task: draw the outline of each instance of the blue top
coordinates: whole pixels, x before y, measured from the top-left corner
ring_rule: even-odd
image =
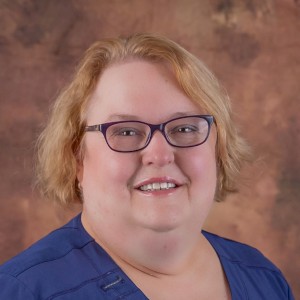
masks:
[[[64,226],[54,231],[14,258],[4,264],[0,268],[0,300],[43,300],[47,299],[64,300],[122,299],[139,300],[147,298],[137,286],[130,280],[101,247],[84,229],[79,215]],[[257,250],[249,246],[226,239],[207,232],[202,232],[214,248],[218,255],[228,280],[233,300],[251,299],[256,300],[273,300],[294,299],[291,291],[281,272]]]

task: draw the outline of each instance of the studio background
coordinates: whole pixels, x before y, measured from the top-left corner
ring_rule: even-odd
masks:
[[[245,137],[252,146],[256,159],[254,163],[244,169],[239,192],[229,197],[225,202],[215,205],[205,228],[220,235],[246,243],[258,248],[282,270],[294,290],[295,297],[300,299],[300,233],[300,150],[300,1],[295,0],[112,0],[0,0],[0,248],[0,263],[10,258],[50,231],[61,225],[78,212],[78,207],[66,211],[47,202],[33,189],[34,175],[34,150],[35,140],[46,122],[51,104],[60,90],[70,79],[75,66],[86,49],[95,40],[106,37],[123,36],[137,32],[153,32],[165,35],[181,44],[204,61],[220,80],[231,97],[237,123]]]

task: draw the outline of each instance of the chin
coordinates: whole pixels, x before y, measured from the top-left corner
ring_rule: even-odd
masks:
[[[183,227],[184,225],[184,219],[183,217],[174,219],[175,218],[168,219],[164,216],[163,215],[160,219],[152,220],[148,220],[148,222],[144,219],[142,223],[142,226],[147,229],[151,230],[158,233],[166,233],[174,231]]]

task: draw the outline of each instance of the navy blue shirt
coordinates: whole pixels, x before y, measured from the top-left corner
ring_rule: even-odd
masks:
[[[51,233],[14,258],[4,264],[0,268],[0,300],[7,300],[79,300],[124,299],[137,300],[148,299],[138,287],[130,280],[101,247],[84,229],[79,215],[64,226]],[[249,246],[226,239],[207,232],[202,232],[214,248],[218,255],[228,280],[233,300],[263,300],[273,300],[294,299],[288,285],[281,272],[257,250]]]

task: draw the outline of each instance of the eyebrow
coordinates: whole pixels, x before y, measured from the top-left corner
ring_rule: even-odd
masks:
[[[115,121],[132,120],[136,120],[140,119],[135,115],[127,114],[111,114],[113,115],[108,115],[110,116],[106,119],[109,121]]]
[[[113,115],[109,115],[109,116],[107,119],[108,122],[115,121],[137,120],[141,120],[141,118],[140,117],[136,115],[126,114],[111,114]],[[191,111],[189,112],[177,112],[169,116],[168,119],[171,119],[179,117],[183,117],[193,115],[198,115],[202,113]]]

